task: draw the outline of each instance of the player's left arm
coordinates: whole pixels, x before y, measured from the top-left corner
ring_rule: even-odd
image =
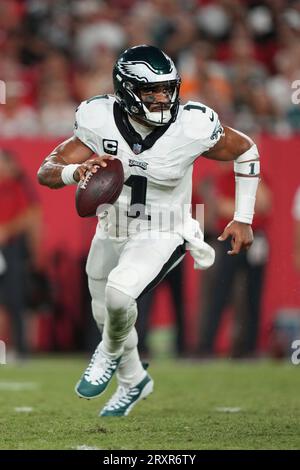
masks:
[[[259,155],[258,150],[254,142],[247,136],[235,130],[228,127],[224,127],[224,132],[216,144],[209,150],[203,153],[203,156],[210,159],[221,161],[234,161],[235,182],[236,186],[235,197],[235,210],[233,219],[225,228],[217,240],[224,241],[231,235],[231,240],[232,250],[228,251],[228,255],[236,255],[243,249],[248,249],[251,245],[253,241],[253,234],[251,226],[253,218],[257,187],[259,182],[260,170]]]

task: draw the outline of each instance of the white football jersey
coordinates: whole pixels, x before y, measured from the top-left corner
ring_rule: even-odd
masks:
[[[180,106],[176,121],[164,127],[158,127],[143,140],[132,127],[113,96],[105,95],[94,97],[81,103],[77,110],[74,134],[97,155],[107,154],[113,155],[122,161],[125,175],[125,183],[121,194],[113,208],[100,214],[100,218],[105,219],[113,236],[127,236],[139,230],[171,231],[170,227],[181,234],[185,217],[190,217],[190,207],[192,191],[192,170],[195,159],[216,144],[223,132],[217,113],[208,107],[198,102],[190,102]]]

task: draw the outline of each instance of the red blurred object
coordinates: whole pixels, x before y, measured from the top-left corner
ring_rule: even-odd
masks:
[[[300,162],[300,137],[295,137],[290,139],[264,135],[259,140],[262,170],[273,192],[273,204],[276,214],[268,223],[268,229],[270,244],[270,258],[266,273],[265,289],[263,294],[260,336],[260,350],[269,351],[270,329],[277,312],[283,307],[298,307],[300,303],[299,273],[295,271],[291,256],[293,244],[293,220],[291,214],[291,209],[295,191],[299,184]],[[44,223],[43,247],[45,255],[51,259],[56,250],[63,250],[63,260],[67,265],[65,271],[66,283],[62,293],[69,296],[68,303],[62,310],[70,322],[74,321],[75,312],[80,317],[80,303],[74,302],[74,280],[70,280],[70,265],[74,266],[74,260],[87,250],[90,244],[97,220],[79,218],[76,212],[74,201],[74,187],[69,186],[62,190],[52,191],[37,182],[36,173],[44,157],[50,153],[61,141],[61,139],[19,139],[1,139],[0,146],[15,152],[40,200]],[[199,284],[200,273],[193,270],[193,259],[186,255],[184,271],[185,277],[185,295],[187,342],[192,346],[196,344],[197,337]],[[215,161],[199,158],[196,163],[193,175],[195,183],[211,174],[219,175],[220,169]],[[160,298],[162,302],[156,308],[156,322],[170,320],[172,308],[163,289]],[[221,328],[217,347],[219,351],[228,352],[229,342],[225,323]],[[57,328],[65,328],[58,317]],[[170,313],[169,319],[165,318],[164,310]]]

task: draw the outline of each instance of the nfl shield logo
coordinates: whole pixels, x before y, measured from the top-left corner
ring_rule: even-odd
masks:
[[[132,147],[134,154],[139,154],[141,152],[142,146],[141,144],[136,143],[134,144],[133,145],[133,149]]]

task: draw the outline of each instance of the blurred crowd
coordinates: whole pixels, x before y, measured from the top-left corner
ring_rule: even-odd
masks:
[[[292,101],[293,94],[300,102],[300,0],[15,0],[0,0],[0,86],[6,84],[6,103],[0,95],[0,137],[36,136],[63,137],[72,134],[75,110],[78,104],[89,97],[112,92],[112,68],[117,57],[125,48],[140,44],[158,45],[173,58],[182,78],[181,101],[199,100],[217,111],[223,123],[250,134],[269,133],[287,137],[300,132],[300,104]],[[65,253],[55,256],[49,277],[57,279],[56,295],[52,293],[38,256],[40,244],[40,204],[13,155],[2,148],[0,152],[0,191],[2,198],[0,229],[0,330],[3,334],[1,304],[10,312],[15,346],[20,355],[27,351],[25,312],[29,309],[54,312],[57,328],[52,335],[48,348],[76,347],[76,332],[83,329],[83,320],[74,326],[74,313],[71,308],[69,317],[61,314],[68,311],[63,296],[64,276],[69,281],[69,270]],[[218,264],[201,277],[199,313],[199,339],[196,353],[202,356],[211,356],[215,351],[216,339],[225,309],[229,306],[233,307],[236,320],[233,330],[231,352],[232,357],[254,356],[256,352],[261,313],[260,302],[269,250],[266,232],[272,204],[271,190],[265,180],[258,195],[256,223],[254,227],[256,242],[250,250],[228,266],[227,245],[217,248]],[[195,190],[194,203],[205,203],[206,239],[212,244],[233,213],[234,185],[232,169],[228,173],[221,168],[215,180],[205,179]],[[188,352],[184,320],[183,271],[180,265],[166,280],[173,300],[176,326],[174,350],[179,357]],[[139,305],[140,350],[146,355],[150,352],[147,339],[154,296],[150,294]],[[296,226],[295,245],[295,266],[300,267],[299,189],[293,212]],[[89,311],[88,293],[81,299],[84,306],[78,305],[78,310]],[[15,284],[23,285],[15,296]],[[47,327],[45,337],[51,336]],[[211,292],[219,293],[213,299]]]
[[[225,123],[249,133],[270,132],[285,136],[300,131],[300,104],[292,104],[293,84],[300,76],[300,0],[292,0],[67,0],[0,0],[0,79],[6,83],[6,105],[0,105],[0,135],[7,137],[18,135],[29,136],[39,135],[56,136],[69,135],[72,131],[74,111],[79,102],[90,96],[113,92],[111,76],[112,67],[118,54],[129,46],[146,43],[159,46],[174,58],[182,78],[182,101],[199,100],[213,107]]]

